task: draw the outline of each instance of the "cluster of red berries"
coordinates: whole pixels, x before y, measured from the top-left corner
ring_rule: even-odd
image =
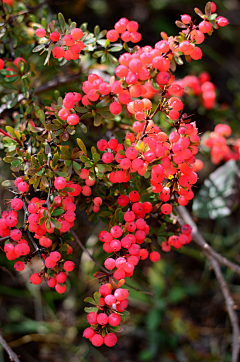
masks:
[[[183,246],[191,242],[192,238],[192,237],[191,233],[192,229],[189,224],[186,224],[181,227],[181,234],[178,235],[174,235],[170,236],[166,242],[162,242],[162,243],[161,247],[164,252],[170,252],[172,246],[177,249],[179,249]]]
[[[135,21],[130,21],[126,18],[122,18],[117,22],[115,23],[114,28],[114,29],[108,31],[107,34],[107,39],[111,42],[116,42],[119,38],[120,37],[122,41],[127,43],[128,42],[137,43],[142,39],[142,35],[138,32],[137,31],[139,27],[139,24]]]
[[[184,90],[184,92],[190,95],[194,95],[199,96],[201,102],[204,108],[208,109],[212,109],[215,105],[216,95],[216,88],[214,84],[210,81],[210,76],[208,72],[204,71],[205,72],[200,73],[198,77],[194,75],[190,75],[186,76],[182,79],[177,81],[178,84],[181,85]]]
[[[229,125],[225,124],[219,124],[215,126],[214,131],[210,133],[209,137],[204,141],[205,146],[211,149],[211,159],[214,164],[219,164],[222,160],[227,161],[231,159],[238,160],[240,157],[240,139],[229,139],[230,135],[231,135],[232,131]]]
[[[154,251],[149,254],[146,248],[141,248],[140,245],[144,243],[146,236],[149,232],[149,227],[144,219],[146,214],[150,213],[152,209],[152,204],[148,202],[141,203],[139,194],[136,190],[132,190],[127,197],[127,195],[120,195],[117,200],[118,205],[124,208],[131,202],[131,210],[130,208],[125,212],[123,217],[124,219],[123,223],[112,227],[109,232],[105,231],[101,231],[99,234],[99,238],[103,243],[103,250],[108,253],[114,253],[116,257],[115,259],[111,257],[106,259],[104,265],[107,270],[111,270],[115,279],[120,280],[133,275],[134,268],[138,264],[140,260],[145,260],[149,256],[151,261],[155,262],[160,259],[160,254]]]
[[[115,333],[109,331],[114,328],[118,327],[121,321],[121,317],[128,305],[128,300],[127,300],[129,293],[127,289],[119,288],[123,284],[119,285],[108,283],[102,284],[99,290],[100,296],[97,306],[98,312],[92,312],[88,313],[87,318],[87,322],[92,326],[85,329],[83,335],[84,337],[89,339],[95,347],[100,347],[103,343],[109,347],[113,347],[117,342],[117,337]]]
[[[83,32],[80,28],[76,28],[72,29],[70,33],[63,36],[57,31],[52,31],[53,26],[50,22],[49,27],[50,31],[48,34],[44,28],[38,28],[36,31],[36,36],[40,38],[46,37],[48,39],[54,44],[53,52],[52,50],[53,57],[58,59],[63,58],[69,61],[71,60],[75,60],[79,59],[81,51],[85,48],[85,44],[80,40],[83,36]]]
[[[81,94],[76,92],[70,92],[66,94],[63,100],[63,108],[60,109],[58,113],[59,118],[62,120],[67,120],[67,123],[70,125],[77,125],[79,122],[79,118],[77,114],[73,112],[74,105],[75,107],[81,99]],[[72,114],[71,112],[72,109]]]

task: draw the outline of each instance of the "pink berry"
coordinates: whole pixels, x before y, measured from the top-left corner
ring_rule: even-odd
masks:
[[[65,178],[61,177],[57,177],[54,181],[54,187],[59,190],[61,190],[65,188],[67,183]]]
[[[158,262],[156,261],[160,260],[160,254],[158,252],[154,251],[150,253],[150,260],[153,262]]]
[[[40,38],[44,37],[46,34],[46,30],[41,28],[38,28],[36,31],[36,36]]]

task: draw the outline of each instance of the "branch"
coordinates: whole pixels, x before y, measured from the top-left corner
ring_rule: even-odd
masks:
[[[89,252],[82,243],[81,241],[75,232],[72,229],[71,233],[75,240],[79,245],[81,248],[89,257],[101,270],[107,273],[109,273],[109,271],[107,270],[99,263],[98,262]]]
[[[234,263],[230,262],[227,258],[223,257],[213,249],[210,246],[205,240],[199,232],[197,226],[193,220],[191,216],[185,207],[179,206],[177,209],[178,215],[180,216],[179,221],[180,225],[187,223],[192,227],[192,238],[195,243],[201,248],[209,260],[213,268],[221,289],[226,303],[228,313],[233,331],[232,336],[232,362],[238,362],[239,350],[239,340],[238,342],[239,334],[239,329],[238,318],[237,314],[234,310],[236,307],[232,298],[226,282],[220,268],[220,263],[228,267],[232,270],[239,274],[240,274],[240,267]]]
[[[6,132],[1,129],[0,128],[0,133],[1,133],[5,136],[13,140],[18,142],[19,145],[22,145],[22,142],[16,138],[10,135]]]
[[[7,343],[5,339],[4,339],[1,330],[0,333],[0,343],[4,349],[5,349],[8,354],[9,358],[11,361],[20,362],[20,361],[17,355],[10,347]]]
[[[77,74],[73,74],[65,76],[59,77],[54,78],[56,79],[51,80],[48,82],[35,89],[34,94],[39,94],[47,91],[62,85],[65,84],[71,83],[79,80],[80,75],[78,72]]]
[[[141,289],[134,287],[125,282],[124,285],[129,287],[136,291],[140,292],[144,294],[146,294],[152,296],[153,296],[153,293],[141,290]]]
[[[236,307],[232,298],[226,282],[220,268],[219,264],[216,259],[212,256],[211,255],[207,255],[207,256],[210,261],[213,268],[221,289],[225,300],[228,313],[232,327],[233,332],[232,333],[232,362],[238,362],[239,350],[239,340],[238,342],[239,334],[239,329],[238,318],[237,314],[234,309],[236,308]]]
[[[192,228],[192,237],[194,242],[204,251],[208,252],[208,254],[215,258],[220,264],[224,265],[232,270],[236,273],[240,275],[240,266],[232,262],[225,257],[224,257],[213,249],[205,240],[198,230],[196,223],[193,220],[191,216],[186,208],[182,206],[178,206],[177,208],[177,212],[180,217],[179,222],[182,225],[186,223],[190,225]]]

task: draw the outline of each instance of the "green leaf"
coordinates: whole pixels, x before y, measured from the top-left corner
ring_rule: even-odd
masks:
[[[54,219],[51,219],[51,223],[53,224],[55,228],[60,229],[61,227],[61,223],[58,221]]]
[[[101,50],[100,51],[96,51],[91,55],[95,58],[98,58],[102,56],[105,52]]]
[[[178,20],[176,21],[175,22],[175,23],[179,28],[186,29],[188,26],[180,21]]]
[[[5,82],[12,83],[20,79],[20,76],[15,76],[13,77],[5,78]]]
[[[111,63],[115,65],[119,64],[118,63],[118,59],[117,58],[110,54],[108,54],[108,58]]]
[[[85,113],[89,111],[89,110],[83,107],[74,107],[75,111],[81,113]]]
[[[52,216],[57,216],[62,215],[65,211],[65,210],[61,208],[58,208],[54,209],[54,210],[51,215]]]
[[[17,167],[21,165],[22,164],[22,160],[16,160],[11,163],[11,164],[13,167]]]
[[[98,36],[100,32],[100,28],[99,25],[96,25],[94,29],[94,34],[96,38]]]
[[[100,154],[96,153],[92,155],[94,156],[93,157],[94,163],[97,163],[100,159],[101,158]]]
[[[78,119],[82,120],[87,119],[92,117],[92,112],[88,112],[84,114]]]
[[[174,56],[174,58],[177,64],[179,65],[183,65],[183,61],[182,61],[181,57]]]
[[[97,308],[91,307],[85,307],[84,310],[86,313],[94,312],[98,312],[98,308],[96,307]]]
[[[14,181],[15,180],[7,180],[3,181],[1,185],[4,187],[11,187],[15,186]]]
[[[78,124],[83,133],[87,133],[87,126],[81,122],[78,123],[80,124]]]
[[[44,48],[45,48],[45,44],[41,44],[37,46],[31,51],[34,52],[38,52]]]
[[[100,115],[98,113],[94,118],[94,122],[93,123],[95,127],[99,127],[102,123],[102,119]]]
[[[58,16],[59,23],[61,28],[62,32],[65,33],[65,20],[63,15],[61,14],[63,13],[59,13]]]
[[[38,111],[38,116],[40,121],[44,126],[45,124],[45,115],[43,111],[41,110]]]
[[[94,299],[89,297],[88,297],[84,299],[84,302],[89,303],[95,305],[96,305],[96,303]]]
[[[117,52],[122,50],[123,48],[123,46],[121,45],[117,45],[119,46],[115,46],[109,49],[109,52]]]
[[[100,292],[95,292],[93,296],[95,301],[97,305],[99,305],[99,301],[101,297],[101,296]]]
[[[211,6],[212,6],[211,2],[208,2],[205,7],[205,14],[208,16],[212,15],[211,14]]]
[[[86,147],[84,143],[81,139],[77,138],[77,142],[80,148],[87,157],[87,151]]]
[[[196,8],[194,8],[195,13],[202,18],[204,17],[204,15],[200,9]]]
[[[97,44],[98,44],[105,48],[105,46],[106,40],[104,39],[105,40],[101,39],[103,40],[97,40]]]

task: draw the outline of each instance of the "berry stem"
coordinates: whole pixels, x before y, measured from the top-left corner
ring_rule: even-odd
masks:
[[[92,259],[93,262],[103,271],[107,273],[108,273],[108,270],[106,269],[99,263],[95,259],[89,252],[82,243],[78,236],[77,235],[72,229],[71,232],[71,233],[75,240],[81,248],[87,255],[88,253],[89,258]]]
[[[16,138],[10,135],[6,132],[1,129],[0,128],[0,133],[4,134],[3,135],[12,139],[15,141],[16,141],[20,144],[18,145],[22,145],[21,141],[20,141]]]

